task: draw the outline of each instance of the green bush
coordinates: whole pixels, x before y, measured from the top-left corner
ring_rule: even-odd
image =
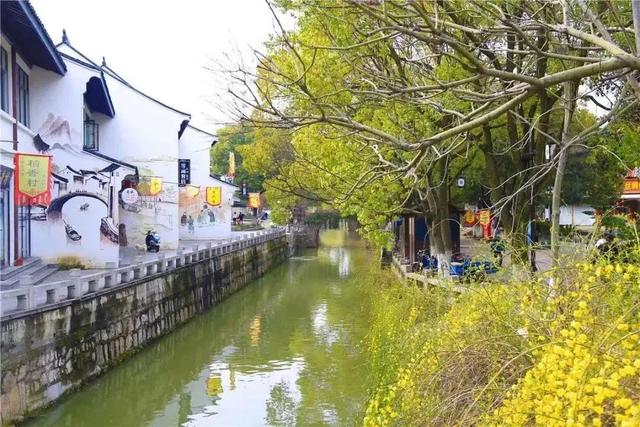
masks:
[[[58,258],[56,263],[59,270],[68,270],[77,268],[82,269],[86,269],[86,267],[81,261],[78,257],[72,256],[64,256]]]

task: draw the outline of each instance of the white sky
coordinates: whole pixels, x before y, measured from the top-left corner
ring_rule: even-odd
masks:
[[[61,0],[31,0],[32,4],[54,42],[59,44],[64,27],[72,46],[99,64],[102,56],[106,56],[107,65],[138,89],[166,104],[192,115],[192,124],[213,132],[221,125],[216,123],[230,120],[209,102],[221,103],[220,94],[224,94],[225,88],[220,79],[204,68],[218,62],[225,62],[225,54],[232,54],[234,60],[238,59],[236,48],[250,61],[250,46],[262,49],[263,44],[274,30],[274,21],[264,0]]]

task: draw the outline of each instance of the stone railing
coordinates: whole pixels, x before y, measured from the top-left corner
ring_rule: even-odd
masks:
[[[194,263],[250,247],[285,236],[284,228],[267,230],[247,233],[242,236],[215,242],[207,242],[204,247],[196,245],[189,249],[180,249],[173,255],[159,254],[156,258],[144,260],[140,257],[131,265],[125,267],[113,268],[82,276],[82,270],[69,272],[70,277],[64,280],[37,285],[21,286],[17,288],[0,292],[0,316],[3,317],[26,311],[64,302],[120,286],[182,267]]]

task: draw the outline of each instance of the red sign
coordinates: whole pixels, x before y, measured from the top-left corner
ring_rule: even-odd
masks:
[[[15,203],[19,206],[39,204],[38,205],[48,206],[51,200],[51,157],[46,155],[24,154],[16,154],[14,158],[15,170]]]
[[[489,209],[483,209],[485,210],[480,210],[478,213],[478,222],[483,226],[490,224],[491,220],[491,213]]]

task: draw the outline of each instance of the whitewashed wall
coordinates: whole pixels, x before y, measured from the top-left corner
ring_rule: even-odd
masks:
[[[137,205],[138,212],[121,209],[120,221],[126,226],[128,246],[143,244],[147,230],[156,230],[160,235],[163,249],[174,249],[178,247],[179,232],[178,193],[177,179],[178,175],[178,132],[181,124],[188,116],[165,107],[137,92],[115,78],[107,75],[106,80],[116,113],[114,120],[105,120],[100,122],[100,136],[110,142],[100,145],[100,151],[106,154],[138,167],[140,177],[160,177],[162,181],[162,191],[154,197],[140,200]]]
[[[57,262],[62,257],[75,257],[88,267],[104,267],[106,262],[117,262],[119,257],[119,245],[112,232],[117,232],[119,222],[117,192],[125,175],[135,172],[132,168],[120,167],[112,173],[97,174],[112,163],[83,151],[84,94],[87,82],[91,77],[100,76],[97,71],[66,60],[67,72],[63,77],[35,66],[30,77],[31,107],[31,126],[50,148],[41,154],[52,154],[53,172],[69,180],[65,189],[59,183],[52,186],[52,203],[47,210],[35,208],[32,217],[32,255],[40,257],[49,262]],[[38,153],[31,137],[28,142],[20,145],[20,152]],[[58,199],[71,194],[75,195],[64,203],[59,211],[52,209]],[[111,217],[108,207],[109,186],[116,192],[111,201]],[[110,145],[109,137],[100,132],[100,144]],[[78,174],[70,170],[82,170],[97,173]],[[102,116],[103,121],[114,120],[95,112],[94,117]],[[101,232],[101,227],[111,229],[111,233]],[[78,240],[73,240],[74,232],[82,237]],[[100,177],[98,181],[91,176]]]
[[[214,178],[210,177],[210,148],[216,136],[197,129],[188,125],[180,139],[179,150],[180,159],[191,159],[191,186],[180,188],[180,238],[186,240],[221,239],[231,237],[231,206],[233,202],[233,194],[238,188]],[[206,187],[221,187],[222,194],[220,206],[210,206],[206,200]]]

